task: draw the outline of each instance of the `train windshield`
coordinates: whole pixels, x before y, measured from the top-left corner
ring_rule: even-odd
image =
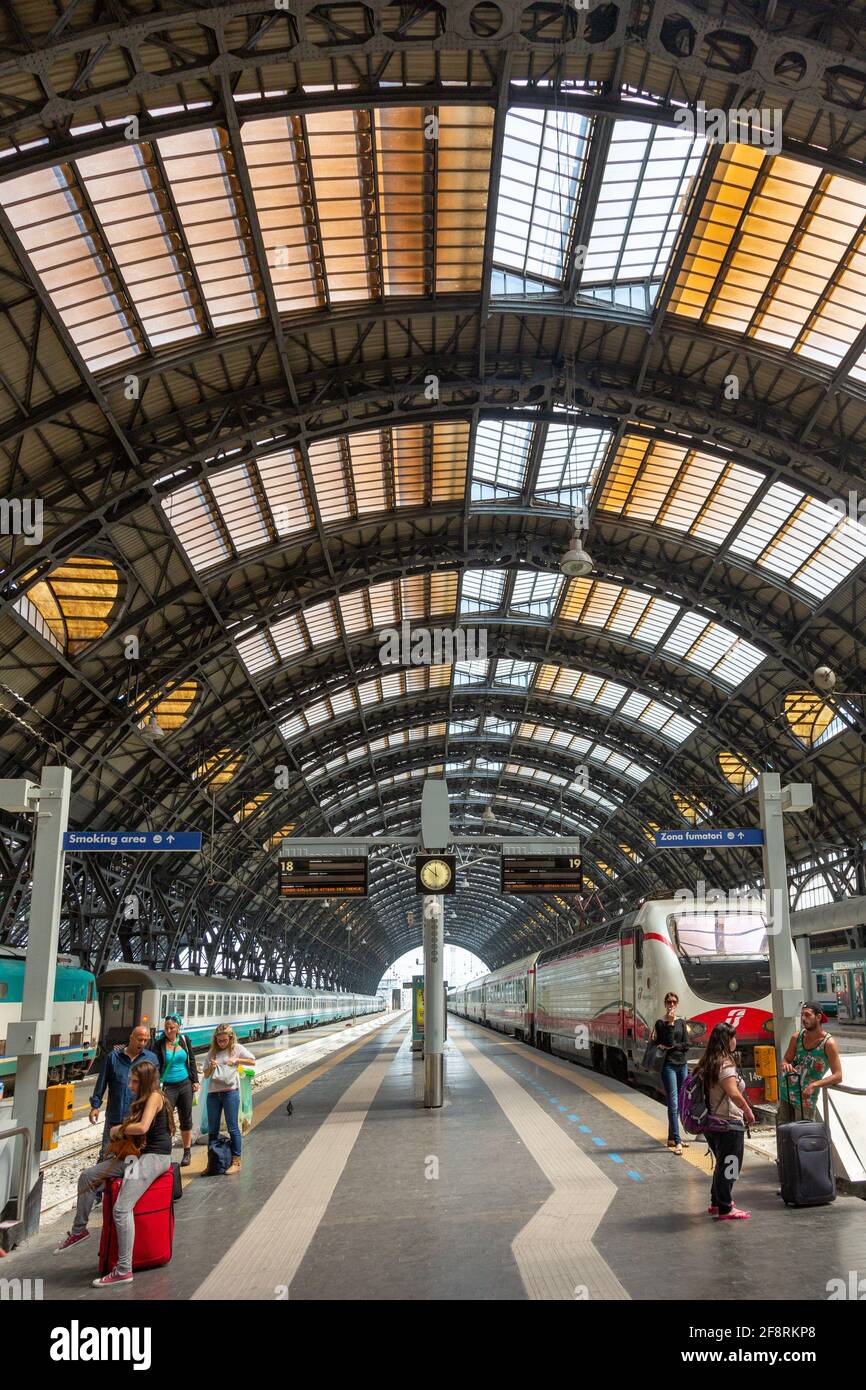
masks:
[[[668,919],[671,938],[683,962],[727,959],[768,955],[767,929],[765,917],[760,912],[738,911],[713,911],[697,912],[673,913]]]

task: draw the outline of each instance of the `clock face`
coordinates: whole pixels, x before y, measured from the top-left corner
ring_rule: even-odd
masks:
[[[431,891],[443,891],[451,881],[452,872],[449,864],[445,860],[432,859],[425,862],[420,868],[420,879],[425,888]]]

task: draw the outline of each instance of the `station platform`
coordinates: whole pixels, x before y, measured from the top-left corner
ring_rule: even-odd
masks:
[[[408,1015],[395,1020],[273,1087],[257,1091],[254,1127],[245,1139],[241,1173],[234,1177],[206,1178],[204,1147],[196,1147],[176,1212],[174,1257],[167,1267],[137,1274],[132,1285],[94,1291],[101,1208],[94,1210],[91,1239],[55,1257],[51,1251],[71,1222],[65,1215],[3,1261],[2,1275],[43,1280],[43,1299],[107,1303],[149,1300],[726,1300],[827,1300],[829,1280],[866,1268],[866,1204],[850,1196],[818,1209],[786,1209],[778,1196],[775,1164],[748,1152],[736,1202],[753,1213],[750,1222],[718,1223],[707,1216],[710,1168],[704,1144],[696,1139],[680,1159],[665,1149],[666,1118],[659,1104],[624,1085],[449,1016],[444,1106],[433,1112],[422,1108],[423,1067],[411,1053]]]

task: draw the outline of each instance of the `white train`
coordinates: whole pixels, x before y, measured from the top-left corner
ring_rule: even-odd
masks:
[[[745,899],[730,907],[692,908],[673,898],[647,901],[638,909],[544,951],[534,953],[449,992],[449,1010],[531,1043],[541,1049],[588,1065],[622,1079],[661,1090],[659,1075],[643,1069],[643,1056],[655,1021],[664,1015],[663,997],[672,990],[679,998],[678,1012],[686,1021],[695,1053],[716,1023],[726,1021],[735,1026],[749,1096],[763,1099],[763,1083],[754,1071],[754,1045],[773,1042],[766,922],[761,901]]]
[[[125,1040],[134,1025],[141,1023],[155,1031],[161,1027],[166,1013],[176,1013],[183,1019],[183,1029],[196,1049],[209,1045],[217,1022],[230,1023],[238,1037],[255,1040],[278,1033],[379,1012],[386,1008],[383,997],[313,990],[298,986],[201,976],[185,972],[161,972],[127,963],[109,967],[96,981],[102,1022],[100,1041],[103,1048]]]

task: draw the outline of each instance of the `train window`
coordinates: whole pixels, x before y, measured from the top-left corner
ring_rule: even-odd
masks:
[[[826,974],[820,972],[816,972],[816,989],[819,994],[824,994],[828,992],[827,985],[827,978]]]
[[[160,1011],[160,1018],[164,1019],[167,1014],[167,996],[164,992],[161,996]]]
[[[215,1006],[215,1014],[218,1018],[222,1016],[222,996],[217,994],[214,998]]]
[[[209,994],[207,998],[207,1016],[212,1018],[214,1011],[214,996]]]
[[[643,969],[643,948],[644,936],[643,929],[639,927],[635,930],[634,947],[634,962],[637,969]]]
[[[176,1011],[182,1018],[185,1012],[186,1000],[186,994],[178,994]]]
[[[204,1017],[205,1013],[205,994],[198,994],[198,1017]]]
[[[187,1017],[192,1017],[195,1013],[195,996],[190,994],[187,1009]]]

